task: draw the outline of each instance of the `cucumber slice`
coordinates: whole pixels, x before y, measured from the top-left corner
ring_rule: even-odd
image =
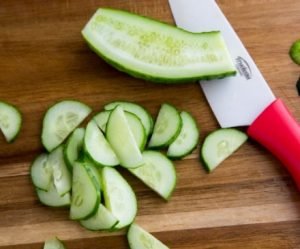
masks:
[[[246,141],[248,137],[245,133],[233,128],[223,128],[215,131],[209,134],[205,139],[202,146],[201,151],[201,156],[203,160],[204,164],[209,172],[213,171],[220,163],[228,157],[234,152]]]
[[[199,33],[191,33],[167,24],[153,20],[124,11],[118,10],[100,8],[93,16],[82,31],[82,35],[93,51],[94,51],[106,61],[118,69],[136,77],[157,82],[169,83],[193,81],[201,79],[206,79],[219,78],[235,74],[235,67],[222,36],[219,31]]]
[[[48,191],[52,178],[52,169],[49,165],[47,161],[48,159],[48,155],[44,153],[40,155],[34,160],[34,161],[31,166],[30,173],[32,181],[35,187],[45,191]]]
[[[91,177],[88,173],[84,164],[82,163],[76,162],[73,167],[73,171],[72,194],[72,200],[70,210],[70,219],[76,220],[85,219],[93,215],[97,211],[100,201],[100,197],[96,187]]]
[[[85,133],[85,129],[83,128],[79,128],[75,129],[71,136],[69,138],[64,149],[64,158],[67,165],[70,171],[72,171],[73,165],[75,161],[79,158],[79,155],[83,147],[83,142]]]
[[[144,164],[138,168],[132,169],[127,169],[134,175],[141,180],[149,187],[157,193],[166,200],[169,199],[176,185],[176,171],[172,162],[166,156],[159,152],[153,151],[144,151],[143,156]]]
[[[86,169],[94,184],[97,190],[101,201],[101,189],[103,188],[102,185],[103,185],[101,181],[100,171],[98,169],[95,165],[94,163],[89,160],[85,159],[84,164]]]
[[[116,102],[112,102],[104,106],[104,109],[107,110],[111,110],[115,109],[116,106],[120,106],[122,107],[124,111],[133,113],[134,114],[140,119],[145,129],[146,135],[148,137],[152,131],[153,127],[153,120],[150,114],[146,109],[139,105],[135,103],[123,101],[114,101]]]
[[[54,238],[49,239],[45,241],[44,245],[44,249],[65,249],[65,247],[62,241],[61,242],[58,238],[54,237]]]
[[[52,171],[54,184],[57,190],[58,194],[62,196],[66,193],[70,191],[72,186],[71,179],[71,175],[64,160],[63,148],[62,144],[50,153],[48,159],[48,163],[49,167],[51,167]]]
[[[97,124],[100,129],[105,133],[106,129],[106,125],[109,118],[109,116],[111,112],[112,111],[102,111],[100,112],[96,115],[93,117],[93,119]]]
[[[182,121],[179,113],[176,108],[169,104],[163,104],[160,109],[154,127],[153,133],[150,139],[148,146],[150,148],[160,148],[165,147],[169,145],[176,139],[179,134],[181,130],[182,125]]]
[[[291,58],[296,64],[300,65],[300,39],[296,41],[295,41],[292,45],[289,51],[289,54]]]
[[[146,134],[145,129],[139,118],[134,114],[130,112],[124,111],[125,115],[131,130],[134,136],[136,142],[141,150],[143,150],[146,144],[147,138]],[[104,132],[106,131],[106,125],[110,115],[111,111],[103,111],[105,112],[101,112],[94,117],[94,119],[100,129]]]
[[[15,138],[16,138],[20,131],[22,123],[22,116],[19,110],[14,106],[10,104],[0,101],[0,129],[2,132],[7,142],[13,142]]]
[[[167,249],[169,248],[152,235],[139,226],[135,223],[133,223],[130,227],[128,231],[127,236],[130,248],[133,249]]]
[[[136,142],[133,134],[130,128],[124,112],[121,106],[117,106],[112,112],[108,121],[106,129],[106,133],[107,139],[119,159],[121,165],[127,168],[132,168],[140,166],[143,162],[143,158],[140,150]]]
[[[91,108],[84,104],[78,101],[69,100],[65,100],[57,103],[48,109],[45,115],[43,120],[42,139],[42,143],[47,150],[51,151],[62,143],[67,137],[91,112]]]
[[[179,134],[175,141],[171,144],[170,145],[167,152],[167,156],[171,158],[178,159],[183,157],[189,154],[194,150],[197,145],[199,141],[199,130],[197,126],[197,124],[194,118],[188,113],[183,111],[180,114],[182,122],[183,125]]]
[[[59,195],[55,186],[54,185],[53,180],[50,184],[48,191],[45,191],[37,188],[36,191],[37,191],[37,195],[41,203],[42,203],[45,205],[53,207],[58,207],[69,206],[71,201],[71,196],[69,192],[62,196]]]
[[[108,230],[113,229],[116,224],[118,223],[118,219],[107,209],[104,205],[100,204],[96,213],[91,217],[87,219],[83,220],[80,221],[80,224],[84,227],[90,230],[96,231],[99,230]]]
[[[119,223],[115,227],[116,229],[120,229],[127,226],[132,223],[136,215],[137,211],[137,202],[136,197],[132,189],[125,179],[121,176],[119,172],[113,168],[109,167],[104,167],[102,171],[102,175],[103,189],[104,194],[105,204],[109,211],[118,219]]]
[[[90,158],[98,165],[103,166],[115,166],[119,164],[120,162],[115,153],[110,145],[106,140],[100,129],[98,127],[94,120],[91,120],[88,124],[86,129],[86,133],[84,139],[84,147],[85,151]]]

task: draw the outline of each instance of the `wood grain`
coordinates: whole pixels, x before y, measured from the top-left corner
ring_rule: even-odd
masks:
[[[63,99],[78,99],[91,106],[96,114],[106,102],[121,99],[138,102],[147,108],[154,116],[162,102],[172,103],[180,109],[189,111],[195,116],[201,128],[201,142],[207,133],[217,128],[218,125],[198,85],[192,84],[174,86],[153,84],[129,77],[109,66],[89,50],[79,32],[98,6],[106,6],[124,9],[174,24],[167,0],[138,1],[104,0],[55,0],[46,2],[38,0],[2,0],[0,4],[0,99],[16,104],[23,113],[24,123],[20,136],[13,144],[8,144],[0,136],[0,248],[41,248],[44,239],[55,235],[65,241],[69,249],[90,248],[122,249],[128,248],[124,231],[113,233],[98,233],[86,231],[76,223],[68,219],[68,210],[44,207],[37,201],[28,173],[29,166],[34,157],[43,151],[40,140],[41,124],[44,113],[51,104]],[[166,203],[136,179],[123,170],[122,172],[136,191],[139,203],[137,222],[147,229],[172,248],[188,249],[205,248],[281,248],[299,248],[300,240],[300,195],[286,170],[266,151],[254,142],[250,140],[236,153],[227,160],[213,174],[206,174],[198,158],[198,149],[184,160],[176,162],[178,185],[170,202]],[[300,117],[300,101],[295,88],[295,83],[299,75],[299,68],[288,58],[288,50],[293,41],[299,38],[300,22],[300,2],[292,0],[218,0],[219,4],[233,25],[277,96],[283,99],[296,118]]]

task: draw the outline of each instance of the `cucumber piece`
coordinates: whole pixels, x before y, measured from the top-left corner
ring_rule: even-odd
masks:
[[[84,139],[84,149],[86,153],[92,161],[98,165],[103,166],[115,166],[119,164],[120,163],[118,158],[110,145],[106,140],[106,139],[99,128],[98,127],[94,120],[91,120],[88,124],[86,129],[86,133]]]
[[[93,51],[114,67],[135,77],[156,82],[171,83],[193,81],[205,79],[219,78],[235,74],[236,70],[221,33],[218,31],[198,33],[191,33],[167,24],[124,11],[111,9],[99,8],[82,31],[82,35]]]
[[[79,155],[83,147],[83,142],[85,133],[85,129],[83,128],[79,128],[75,129],[71,136],[69,138],[64,148],[64,158],[67,165],[70,171],[72,171],[73,165],[75,161],[79,158]]]
[[[168,247],[148,232],[135,223],[132,223],[128,231],[127,236],[130,248],[133,249],[168,249]]]
[[[100,112],[96,115],[93,117],[93,119],[97,124],[100,129],[105,133],[106,129],[106,125],[109,118],[109,116],[111,112],[112,111],[102,111]]]
[[[136,142],[141,150],[143,150],[146,144],[147,138],[146,134],[145,129],[139,118],[134,114],[130,112],[124,111],[125,115],[131,130],[134,136]],[[100,129],[104,132],[106,131],[106,124],[109,118],[111,111],[103,111],[105,112],[101,112],[94,117],[94,119]]]
[[[116,169],[109,167],[104,167],[102,171],[102,175],[103,189],[105,204],[109,211],[118,219],[119,223],[115,227],[116,229],[120,229],[127,226],[132,223],[136,215],[137,211],[137,202],[135,194],[130,186],[124,178],[120,174]]]
[[[296,64],[300,65],[300,39],[298,40],[296,40],[292,45],[289,51],[289,54],[291,58]]]
[[[113,229],[116,224],[118,223],[118,219],[103,205],[100,202],[100,204],[97,211],[93,216],[89,218],[84,220],[80,220],[80,224],[84,227],[88,229],[93,231],[102,230],[108,230]]]
[[[132,169],[128,169],[130,172],[142,181],[149,187],[157,193],[166,200],[170,198],[172,193],[175,188],[176,184],[176,171],[173,164],[171,160],[169,160],[166,156],[159,152],[153,151],[144,151],[143,156],[144,164],[138,168]]]
[[[19,133],[21,129],[22,121],[22,116],[19,110],[14,106],[10,104],[0,101],[0,129],[2,132],[7,142],[13,142]]]
[[[48,161],[48,155],[44,153],[40,155],[34,160],[34,161],[31,166],[30,173],[32,181],[35,187],[45,191],[48,191],[52,178],[52,169],[49,165],[47,161]]]
[[[71,179],[71,175],[64,160],[63,148],[63,144],[54,150],[49,154],[48,160],[48,164],[51,169],[53,177],[54,184],[56,188],[59,195],[62,196],[66,193],[70,191],[72,186]]]
[[[164,103],[161,107],[159,111],[158,116],[155,123],[153,133],[150,139],[148,146],[150,148],[160,148],[165,147],[169,145],[176,139],[179,134],[181,130],[182,125],[182,121],[179,113],[176,108],[169,104]]]
[[[234,152],[246,141],[248,137],[245,133],[233,128],[221,128],[209,134],[205,139],[202,146],[201,151],[201,156],[203,160],[204,164],[206,168],[209,172],[213,171],[217,166]]]
[[[37,195],[41,203],[42,203],[45,205],[53,207],[58,207],[69,206],[71,201],[71,196],[69,192],[62,196],[60,196],[53,182],[53,180],[50,184],[48,191],[46,191],[36,188]]]
[[[60,240],[56,237],[52,238],[51,238],[45,241],[44,245],[44,249],[65,249],[65,247],[62,241]]]
[[[189,154],[194,150],[197,145],[199,141],[199,130],[197,126],[197,124],[194,118],[188,113],[184,111],[180,113],[180,114],[182,122],[182,127],[180,132],[178,136],[175,141],[171,144],[170,145],[167,152],[167,156],[171,158],[178,159],[179,159]]]
[[[93,180],[86,170],[84,163],[75,162],[73,169],[72,195],[72,198],[70,210],[70,219],[76,220],[85,219],[93,215],[97,211],[100,201],[100,197],[96,187]]]
[[[115,109],[116,106],[120,106],[122,107],[124,111],[133,113],[134,114],[140,119],[145,129],[146,134],[147,138],[151,133],[153,129],[153,120],[150,114],[146,109],[139,105],[135,103],[123,101],[114,101],[116,102],[112,102],[104,106],[104,109],[107,110],[111,110]]]
[[[130,128],[124,112],[121,106],[117,106],[111,113],[107,124],[106,131],[106,136],[108,141],[115,152],[119,160],[121,165],[127,168],[132,168],[140,166],[143,162],[143,158],[140,150],[136,142],[133,134]]]
[[[103,188],[102,185],[103,185],[101,181],[100,171],[98,169],[95,165],[94,163],[87,159],[85,159],[84,164],[86,169],[94,184],[99,195],[101,202],[101,189]]]
[[[46,149],[50,152],[51,151],[62,143],[67,137],[91,112],[91,108],[84,104],[78,101],[69,100],[65,100],[57,103],[48,109],[45,115],[43,120],[42,137],[42,143]]]

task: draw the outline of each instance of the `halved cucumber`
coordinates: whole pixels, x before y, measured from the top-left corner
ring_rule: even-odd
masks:
[[[143,158],[140,150],[136,142],[133,134],[131,130],[128,122],[125,116],[125,114],[121,106],[117,106],[111,113],[107,124],[106,131],[106,135],[107,139],[117,156],[119,160],[121,165],[127,168],[132,168],[140,166],[143,162]]]
[[[158,82],[170,83],[192,81],[203,79],[219,78],[235,74],[235,68],[221,33],[218,31],[199,33],[194,33],[188,32],[170,25],[124,11],[119,10],[100,8],[93,16],[82,31],[83,36],[91,48],[93,50],[106,61],[118,69],[136,77]]]
[[[96,213],[91,217],[87,219],[83,220],[80,221],[80,224],[84,227],[90,230],[96,231],[99,230],[108,230],[113,229],[116,224],[118,223],[118,219],[102,204],[100,202],[100,204]]]
[[[141,106],[137,104],[132,102],[122,101],[114,101],[116,102],[112,102],[104,106],[104,109],[107,110],[113,110],[116,106],[120,106],[122,107],[124,111],[132,113],[136,115],[141,121],[145,129],[146,135],[148,137],[152,131],[153,127],[153,120],[150,114],[146,109]]]
[[[169,147],[167,152],[167,156],[171,158],[181,158],[189,154],[194,150],[197,145],[199,141],[199,130],[197,126],[197,124],[194,118],[188,113],[184,111],[180,113],[181,119],[183,124],[180,132],[178,136],[175,140]]]
[[[118,219],[119,223],[115,227],[116,229],[120,229],[132,223],[136,215],[137,211],[137,202],[136,197],[132,189],[125,179],[121,176],[119,172],[113,168],[109,167],[104,167],[102,171],[103,190],[104,194],[105,204],[109,211]]]
[[[128,231],[127,236],[130,248],[133,249],[168,249],[168,247],[148,232],[135,223],[132,223]]]
[[[146,132],[144,127],[140,119],[133,113],[126,111],[124,111],[127,120],[136,142],[141,150],[143,150],[146,144],[147,140]],[[98,114],[93,118],[99,127],[103,132],[106,132],[106,125],[110,115],[111,111],[103,111]]]
[[[101,166],[115,166],[119,164],[120,163],[118,158],[112,147],[106,140],[106,139],[99,128],[98,127],[94,120],[91,120],[88,124],[86,129],[86,133],[84,139],[84,149],[88,156],[97,164]]]
[[[143,156],[144,164],[138,168],[132,169],[128,169],[129,171],[145,183],[149,187],[157,193],[162,197],[167,200],[169,199],[176,185],[176,171],[172,162],[166,156],[159,152],[153,151],[144,151]]]
[[[34,161],[31,166],[30,173],[32,181],[35,187],[45,191],[48,191],[52,178],[53,171],[52,170],[47,161],[48,161],[48,155],[44,153],[40,155],[34,160]]]
[[[72,184],[71,175],[64,160],[63,150],[63,146],[61,145],[51,152],[49,155],[47,163],[52,170],[54,184],[56,188],[59,195],[63,196],[63,195],[71,190]]]
[[[69,100],[65,100],[57,103],[50,108],[49,108],[44,117],[43,123],[42,136],[42,142],[45,148],[49,151],[51,151],[62,143],[67,137],[91,112],[91,108],[84,104],[78,101]]]
[[[223,128],[215,131],[209,134],[205,139],[202,146],[201,151],[201,156],[203,160],[204,164],[209,172],[213,171],[220,163],[228,157],[242,145],[246,141],[248,137],[245,133],[233,128]]]
[[[78,128],[76,129],[75,129],[71,136],[69,138],[64,148],[64,158],[67,165],[70,170],[71,172],[73,167],[74,162],[78,159],[83,146],[83,142],[85,133],[85,128]]]
[[[181,130],[182,125],[182,121],[179,113],[175,107],[169,104],[164,103],[161,107],[159,111],[158,116],[155,123],[153,133],[150,139],[148,146],[150,148],[160,148],[165,147],[172,143],[177,137],[179,134]]]
[[[22,123],[22,116],[19,110],[14,106],[10,104],[0,101],[0,129],[2,132],[7,142],[12,142],[16,138],[20,131]]]
[[[44,244],[44,249],[65,249],[65,247],[62,241],[60,240],[56,237],[49,239],[47,239]]]
[[[40,202],[47,206],[56,207],[69,206],[71,201],[71,196],[69,192],[65,194],[62,196],[58,193],[56,188],[53,182],[51,182],[48,190],[49,191],[45,191],[37,188],[36,190],[38,198],[39,198]]]
[[[86,170],[84,163],[76,162],[73,167],[73,171],[72,194],[72,200],[70,210],[70,219],[76,220],[85,219],[93,215],[97,211],[100,200],[99,192],[98,192],[93,180]]]

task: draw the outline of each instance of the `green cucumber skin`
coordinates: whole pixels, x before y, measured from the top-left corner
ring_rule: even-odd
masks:
[[[188,83],[192,83],[196,82],[200,80],[205,80],[220,79],[231,76],[235,76],[237,72],[236,70],[228,71],[229,72],[208,75],[195,77],[169,78],[165,77],[161,77],[147,74],[127,68],[126,66],[119,63],[110,59],[94,47],[86,36],[85,37],[84,28],[81,33],[89,48],[106,62],[118,70],[127,74],[135,78],[142,79],[150,82],[164,84],[175,84]],[[170,27],[170,26],[182,31],[186,33],[192,33],[178,27],[172,26],[164,22],[151,18],[144,16],[139,15],[139,17],[149,21],[154,21],[162,25]],[[128,11],[124,10],[118,10],[110,8],[101,8],[103,9],[117,11],[123,14],[127,14],[132,15],[132,13]],[[202,32],[202,34],[209,33],[215,33],[220,31],[212,31],[208,32]]]
[[[21,131],[23,120],[23,115],[19,108],[17,106],[2,100],[0,100],[0,102],[4,103],[6,105],[12,106],[17,112],[20,118],[19,130],[18,131],[15,135],[16,136],[12,137],[9,141],[5,140],[9,143],[11,143],[15,142],[19,135]]]
[[[131,76],[135,78],[141,79],[150,82],[160,84],[179,84],[190,83],[194,83],[200,80],[205,80],[222,79],[230,76],[234,76],[236,75],[236,71],[231,71],[224,73],[220,74],[201,76],[197,77],[175,78],[177,79],[173,78],[172,79],[168,78],[158,77],[141,73],[137,71],[133,71],[120,64],[116,62],[111,60],[103,54],[98,51],[97,50],[85,37],[83,33],[83,36],[88,45],[91,50],[104,60],[104,61],[112,66],[118,70]],[[211,33],[209,32],[204,32],[207,33]]]
[[[295,63],[299,65],[300,65],[300,39],[298,40],[296,40],[292,45],[289,51],[289,55],[290,57],[293,61]]]

